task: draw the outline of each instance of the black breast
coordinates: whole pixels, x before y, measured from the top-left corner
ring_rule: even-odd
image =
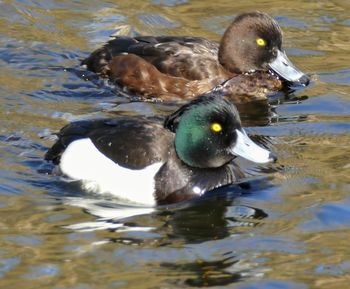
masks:
[[[230,184],[244,177],[244,173],[240,169],[236,163],[232,161],[221,167],[209,169],[202,169],[190,167],[177,158],[174,148],[171,148],[169,160],[162,167],[156,175],[155,179],[157,204],[160,205],[173,203],[190,199],[199,196],[193,190],[194,187],[198,187],[202,192],[206,192],[218,187]]]

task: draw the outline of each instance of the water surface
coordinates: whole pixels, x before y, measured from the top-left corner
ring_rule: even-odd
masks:
[[[349,249],[350,227],[350,55],[350,5],[348,0],[318,1],[193,1],[179,0],[127,1],[5,1],[0,1],[0,123],[0,288],[11,288],[190,288],[206,287],[221,288],[347,288],[350,281],[350,258]],[[109,87],[79,66],[79,61],[104,42],[113,33],[124,35],[147,34],[197,35],[218,40],[231,19],[241,11],[260,10],[269,13],[280,23],[284,32],[285,46],[290,57],[301,69],[313,75],[312,85],[289,96],[271,100],[270,106],[262,104],[245,107],[242,118],[249,131],[279,155],[279,163],[268,167],[243,164],[252,178],[243,185],[236,185],[218,191],[203,199],[152,212],[143,208],[133,208],[110,199],[98,199],[81,191],[76,184],[67,183],[49,174],[53,166],[42,161],[44,153],[54,142],[50,136],[69,121],[120,114],[166,114],[174,107],[161,104],[129,103],[125,97],[117,96]]]

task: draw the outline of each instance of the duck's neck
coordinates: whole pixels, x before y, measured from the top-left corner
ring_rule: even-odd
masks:
[[[237,74],[239,74],[243,72],[238,68],[236,62],[235,64],[234,55],[232,55],[236,52],[233,46],[229,43],[226,34],[228,33],[225,33],[222,38],[220,44],[218,52],[218,60],[220,64],[223,68],[224,69],[230,73]]]

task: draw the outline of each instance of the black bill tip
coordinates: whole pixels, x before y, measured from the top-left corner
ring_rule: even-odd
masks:
[[[275,154],[271,152],[270,151],[269,158],[270,161],[275,163],[276,161],[277,163],[277,159],[278,159],[276,154]]]
[[[304,74],[299,80],[300,84],[304,86],[305,86],[309,85],[310,81],[310,77],[308,75]]]

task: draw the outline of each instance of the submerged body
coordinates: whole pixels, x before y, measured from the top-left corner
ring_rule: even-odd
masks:
[[[309,78],[303,73],[295,68],[282,49],[282,33],[280,28],[274,20],[266,14],[258,12],[239,14],[227,29],[219,43],[198,37],[162,36],[116,37],[94,52],[82,62],[90,70],[95,72],[137,95],[147,98],[152,97],[165,99],[172,98],[191,98],[207,92],[221,84],[219,88],[227,96],[237,101],[266,97],[267,91],[281,90],[283,86],[283,80],[293,83],[305,85],[309,84]],[[239,96],[250,96],[244,98]]]
[[[68,125],[60,131],[58,141],[46,154],[45,158],[59,165],[60,172],[74,180],[81,181],[85,189],[97,193],[108,193],[130,201],[151,205],[167,204],[185,200],[195,197],[215,188],[235,182],[245,176],[233,160],[236,156],[241,156],[255,162],[264,163],[275,160],[274,156],[268,151],[258,146],[251,141],[242,129],[237,111],[231,103],[216,95],[211,94],[201,97],[185,105],[169,116],[163,123],[158,120],[139,117],[123,117],[117,118],[76,122]]]

